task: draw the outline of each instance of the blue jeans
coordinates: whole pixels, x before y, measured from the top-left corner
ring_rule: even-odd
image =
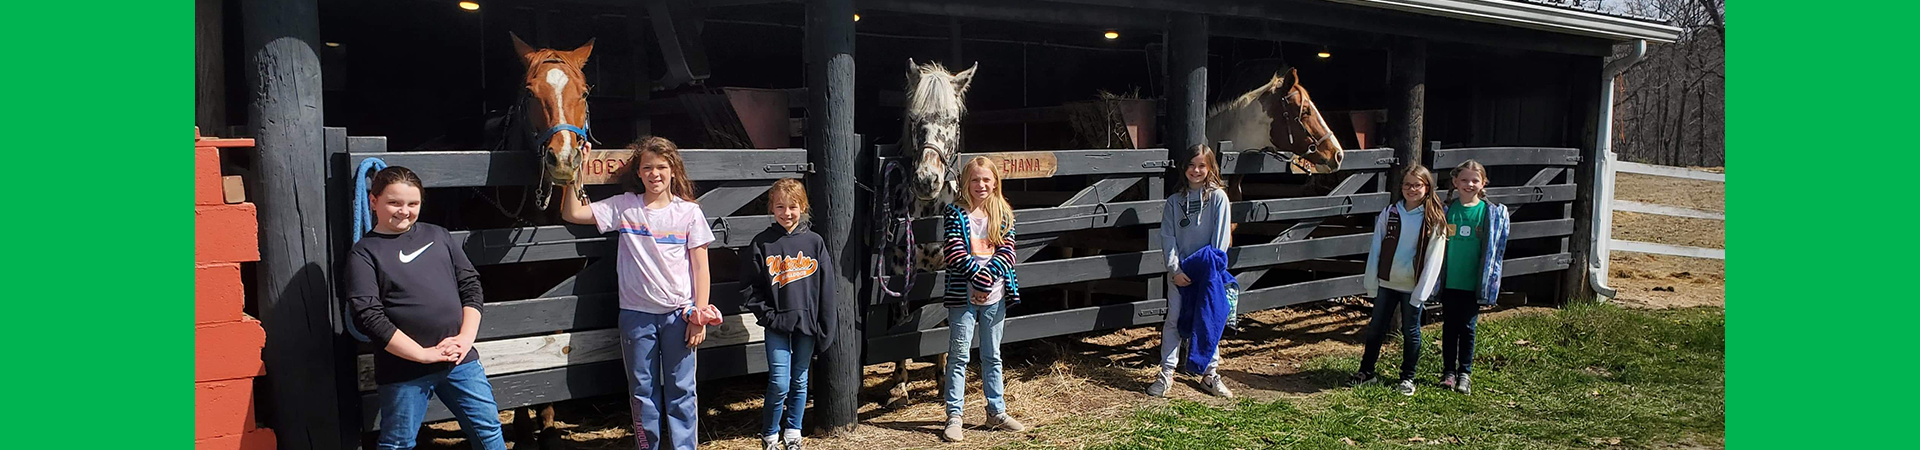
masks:
[[[1388,328],[1388,324],[1394,316],[1396,310],[1400,311],[1400,330],[1403,335],[1403,361],[1400,369],[1400,379],[1404,381],[1413,379],[1420,354],[1422,339],[1420,327],[1425,304],[1409,304],[1410,294],[1385,287],[1380,287],[1376,298],[1369,323],[1364,334],[1365,338],[1365,348],[1360,368],[1361,373],[1375,373],[1375,368]]]
[[[687,321],[679,314],[654,314],[621,309],[617,318],[630,394],[629,400],[637,446],[641,449],[657,448],[661,443],[677,449],[695,449],[698,442],[697,430],[698,408],[696,390],[696,352],[686,345]],[[663,434],[662,425],[663,415],[666,428]]]
[[[506,450],[496,405],[485,372],[477,360],[457,365],[446,371],[430,374],[411,380],[379,385],[377,391],[381,402],[380,433],[376,448],[382,450],[397,450],[412,449],[431,397],[437,394],[455,417],[473,448],[487,450]]]
[[[1443,310],[1443,337],[1441,350],[1443,361],[1443,371],[1458,373],[1470,373],[1475,347],[1475,336],[1480,308],[1476,292],[1451,289],[1443,289],[1440,294]]]
[[[764,435],[775,435],[783,429],[800,430],[807,401],[809,370],[814,352],[815,337],[802,334],[789,334],[769,330],[765,334],[765,345],[769,370],[767,390],[764,406]]]
[[[948,364],[945,370],[944,398],[948,415],[960,415],[964,407],[964,382],[970,347],[977,333],[980,338],[981,373],[987,414],[993,415],[1005,412],[1007,408],[1003,396],[1002,360],[998,351],[1004,330],[1005,300],[992,305],[982,306],[968,304],[964,306],[949,308],[950,339]]]

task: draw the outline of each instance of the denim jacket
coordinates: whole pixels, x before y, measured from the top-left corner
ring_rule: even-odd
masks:
[[[1494,305],[1500,289],[1505,248],[1510,232],[1510,223],[1509,210],[1504,205],[1485,200],[1481,200],[1488,203],[1487,214],[1482,229],[1488,230],[1484,242],[1480,267],[1481,280],[1477,294],[1478,302],[1483,305]],[[1443,267],[1443,278],[1445,271],[1453,268]],[[1449,201],[1446,206],[1450,208],[1454,203]]]

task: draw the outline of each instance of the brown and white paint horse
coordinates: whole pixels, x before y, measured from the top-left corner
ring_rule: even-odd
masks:
[[[909,169],[905,191],[907,201],[889,207],[906,209],[892,212],[911,220],[940,215],[943,206],[953,201],[959,190],[960,120],[965,113],[964,98],[978,65],[954,74],[937,62],[918,64],[909,59],[907,65],[906,110],[900,148]],[[911,247],[895,246],[885,249],[888,273],[912,275],[914,270],[939,271],[940,243],[924,242]],[[895,362],[894,385],[889,392],[888,406],[901,405],[908,397],[908,368],[911,362],[911,358]],[[902,322],[913,310],[910,304],[900,308],[894,319]],[[935,357],[936,366],[945,367],[946,354]]]
[[[1231,141],[1234,149],[1216,149],[1224,153],[1244,149],[1248,152],[1262,152],[1283,160],[1303,171],[1314,174],[1328,174],[1339,170],[1343,148],[1301,84],[1296,70],[1288,69],[1284,75],[1276,73],[1269,82],[1246,93],[1232,101],[1210,108],[1206,120],[1206,136],[1210,144],[1224,140]],[[1233,200],[1240,200],[1242,175],[1234,175],[1230,177],[1228,192]]]
[[[535,132],[532,144],[542,151],[542,179],[535,191],[544,194],[536,196],[536,204],[543,210],[547,204],[546,188],[556,185],[572,186],[578,197],[585,199],[584,190],[578,189],[577,176],[591,146],[591,136],[589,131],[587,95],[589,90],[582,70],[591,55],[594,43],[591,39],[576,49],[563,51],[547,48],[535,49],[510,32],[515,50],[526,66],[524,91],[527,95],[520,106],[527,123],[526,131]]]

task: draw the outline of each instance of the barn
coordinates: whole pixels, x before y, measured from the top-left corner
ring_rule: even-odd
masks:
[[[977,66],[967,94],[963,152],[993,155],[1015,174],[1006,187],[1019,215],[1024,303],[1010,313],[1007,342],[1161,322],[1166,315],[1157,230],[1171,170],[1193,143],[1226,149],[1223,167],[1243,188],[1232,209],[1242,312],[1357,295],[1369,218],[1392,200],[1393,171],[1414,162],[1445,169],[1472,158],[1492,167],[1492,198],[1516,208],[1503,302],[1549,304],[1596,294],[1594,225],[1607,216],[1592,199],[1606,197],[1611,78],[1651,42],[1672,41],[1680,30],[1648,19],[1607,14],[1548,1],[1488,0],[553,0],[198,0],[196,11],[196,125],[207,135],[252,138],[255,148],[220,152],[223,171],[246,178],[246,196],[258,205],[261,261],[247,264],[245,309],[266,328],[265,373],[256,384],[257,416],[284,448],[350,448],[375,422],[368,355],[376,348],[350,338],[338,294],[337,259],[350,244],[354,172],[369,158],[416,169],[429,187],[424,220],[453,229],[482,273],[489,304],[479,346],[503,409],[623,392],[614,317],[612,243],[589,227],[563,225],[532,202],[540,182],[537,152],[515,146],[503,127],[526,95],[515,37],[535,47],[570,49],[592,41],[586,98],[596,150],[588,164],[589,194],[597,199],[619,191],[605,181],[624,153],[617,149],[640,136],[659,135],[681,143],[716,237],[714,303],[731,317],[701,349],[701,378],[720,379],[765,371],[758,329],[739,307],[731,253],[771,221],[759,199],[776,178],[805,178],[814,198],[816,227],[840,253],[843,328],[863,338],[822,357],[816,416],[833,428],[853,424],[860,367],[945,352],[938,273],[889,273],[885,252],[908,228],[921,237],[938,235],[934,220],[891,215],[889,167],[911,163],[900,154],[906,61],[940,62],[956,70]],[[1232,100],[1291,70],[1344,156],[1337,170],[1311,174],[1253,145],[1208,139],[1208,107]],[[430,418],[449,417],[436,402]]]

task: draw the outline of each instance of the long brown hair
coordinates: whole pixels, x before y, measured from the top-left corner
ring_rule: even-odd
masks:
[[[1183,162],[1182,180],[1184,181],[1184,168],[1192,165],[1191,160],[1195,157],[1204,156],[1206,161],[1206,174],[1203,181],[1208,188],[1220,189],[1225,186],[1221,178],[1219,156],[1215,150],[1204,144],[1195,144],[1188,149],[1191,155],[1188,160]],[[1203,194],[1203,192],[1193,194]]]
[[[643,196],[646,192],[645,184],[639,179],[638,169],[644,154],[653,153],[668,162],[673,179],[668,182],[670,194],[686,201],[692,202],[696,200],[693,181],[687,176],[684,162],[676,145],[669,140],[655,136],[647,136],[628,146],[634,152],[622,170],[624,174],[619,178],[620,184],[627,192]]]
[[[977,156],[966,162],[961,171],[962,194],[955,201],[965,210],[971,210],[978,206],[982,206],[988,216],[986,225],[988,243],[998,246],[1004,242],[1005,230],[1012,226],[1013,218],[1012,209],[1003,196],[1003,177],[993,159],[983,156]],[[964,187],[968,184],[969,174],[976,168],[984,170],[993,175],[993,187],[983,205],[972,205],[969,191]]]
[[[1479,174],[1483,181],[1482,187],[1478,194],[1479,200],[1486,200],[1486,194],[1485,188],[1488,180],[1488,176],[1486,168],[1475,160],[1469,159],[1460,164],[1450,171],[1450,179],[1456,179],[1463,173],[1471,171]],[[1451,192],[1455,200],[1459,199],[1459,191],[1456,189]]]
[[[1426,194],[1423,199],[1414,199],[1423,209],[1423,225],[1428,233],[1438,234],[1442,232],[1446,224],[1445,214],[1436,194],[1434,178],[1431,171],[1418,163],[1413,163],[1407,168],[1403,176],[1403,180],[1417,180],[1427,186]],[[1424,241],[1419,245],[1425,245]]]

